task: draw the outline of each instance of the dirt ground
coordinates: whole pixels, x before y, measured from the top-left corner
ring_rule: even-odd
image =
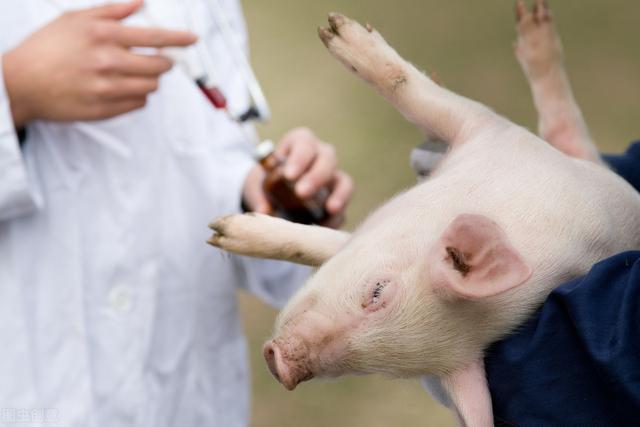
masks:
[[[317,38],[316,27],[324,24],[327,12],[336,10],[375,26],[403,56],[427,71],[436,71],[448,88],[485,103],[514,121],[535,130],[536,118],[527,85],[512,53],[512,42],[515,37],[513,5],[511,1],[472,2],[467,0],[323,1],[243,1],[251,36],[253,64],[269,99],[273,112],[272,122],[260,128],[261,135],[277,140],[286,130],[299,125],[308,126],[337,147],[342,167],[354,177],[358,192],[349,211],[348,229],[352,229],[372,208],[415,181],[407,163],[410,149],[421,141],[421,135],[375,93],[347,72],[331,58]],[[275,311],[248,295],[241,295],[241,301],[250,344],[253,375],[253,425],[257,427],[375,426],[453,426],[451,416],[431,400],[415,381],[393,380],[376,377],[361,377],[303,384],[295,392],[287,392],[270,375],[261,358],[260,347],[270,333]],[[567,64],[577,97],[596,141],[603,151],[614,152],[623,150],[630,141],[640,137],[640,126],[637,103],[640,98],[640,55],[638,51],[637,23],[640,16],[640,3],[618,0],[603,2],[594,0],[550,1],[563,38]]]

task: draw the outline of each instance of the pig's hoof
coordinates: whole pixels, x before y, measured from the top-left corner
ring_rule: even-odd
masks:
[[[260,241],[265,233],[265,228],[263,223],[271,217],[259,214],[250,213],[246,214],[241,214],[231,215],[219,218],[208,225],[214,232],[213,236],[206,242],[212,245],[227,251],[242,254],[247,254],[253,251],[255,244]]]
[[[561,66],[562,60],[562,49],[559,37],[556,32],[551,13],[545,0],[535,0],[532,10],[528,9],[523,0],[518,0],[516,4],[516,13],[518,38],[514,45],[516,56],[530,80],[534,80],[544,76],[555,67]]]
[[[339,13],[330,13],[328,18],[329,26],[318,28],[319,36],[332,55],[342,62],[345,66],[365,80],[382,89],[396,89],[406,83],[407,79],[404,69],[404,62],[400,57],[386,42],[379,33],[368,24],[364,27],[358,23]]]

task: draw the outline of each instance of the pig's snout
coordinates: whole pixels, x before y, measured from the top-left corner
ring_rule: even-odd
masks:
[[[266,361],[271,374],[280,382],[284,384],[287,389],[292,390],[297,385],[290,381],[288,369],[283,363],[280,350],[271,340],[264,345],[263,351],[263,355]]]
[[[291,344],[286,344],[278,343],[275,339],[266,343],[263,348],[263,354],[272,375],[288,390],[293,390],[299,383],[313,378],[313,374],[308,367],[307,355],[303,348],[296,346],[292,348]]]

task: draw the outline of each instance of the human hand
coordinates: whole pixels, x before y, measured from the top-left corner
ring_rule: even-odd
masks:
[[[4,76],[15,126],[18,128],[35,119],[59,121],[92,120],[108,118],[144,107],[147,95],[157,89],[159,76],[172,68],[172,61],[162,54],[148,55],[133,53],[130,47],[147,47],[160,48],[172,46],[188,46],[196,41],[196,36],[188,32],[151,28],[125,26],[120,21],[136,12],[143,4],[143,0],[137,0],[126,3],[114,4],[65,13],[30,36],[15,48],[4,55],[2,61]]]
[[[338,169],[335,149],[329,144],[322,141],[307,128],[297,128],[285,134],[276,149],[276,155],[286,159],[284,169],[285,178],[295,183],[295,191],[298,196],[304,199],[309,199],[324,188],[328,188],[330,192],[324,207],[331,217],[322,225],[333,228],[338,228],[344,221],[346,208],[353,194],[353,182],[349,175]],[[245,182],[243,192],[243,199],[248,207],[253,211],[267,214],[271,214],[273,210],[266,197],[262,188],[265,173],[260,165],[256,165],[249,173]]]

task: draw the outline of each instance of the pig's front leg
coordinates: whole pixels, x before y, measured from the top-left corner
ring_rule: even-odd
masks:
[[[442,384],[448,395],[452,408],[456,413],[461,426],[468,427],[490,427],[494,425],[491,398],[487,383],[483,360],[479,359],[465,367],[442,379]]]
[[[412,65],[400,57],[394,49],[389,46],[379,33],[368,25],[364,27],[344,16],[333,12],[329,17],[329,28],[319,28],[319,36],[332,54],[350,70],[369,83],[390,102],[410,121],[424,129],[431,137],[454,144],[465,140],[489,123],[507,122],[482,105],[453,93],[435,83]]]
[[[425,376],[420,380],[432,397],[455,413],[461,426],[470,427],[493,426],[493,418],[491,398],[486,379],[483,361],[478,360],[446,377],[442,378],[434,376]]]
[[[324,227],[303,225],[261,214],[249,213],[226,216],[215,220],[209,225],[215,232],[208,243],[224,250],[242,255],[281,260],[312,266],[319,266],[336,253],[344,246],[349,238],[349,234]]]
[[[575,100],[563,62],[562,46],[549,9],[544,0],[535,0],[533,11],[528,10],[523,0],[519,0],[516,5],[517,27],[518,39],[514,46],[516,56],[528,80],[539,117],[539,132],[541,137],[567,155],[597,162],[601,162],[598,152],[591,138],[581,112]]]

